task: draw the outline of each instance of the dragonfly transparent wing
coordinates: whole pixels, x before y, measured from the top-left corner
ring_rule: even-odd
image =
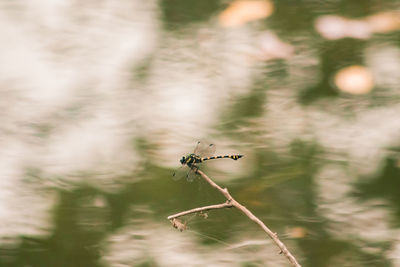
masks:
[[[177,181],[183,178],[185,178],[187,181],[192,182],[196,177],[196,172],[194,168],[191,168],[186,165],[183,165],[175,171],[174,172],[172,176],[173,181]]]
[[[190,168],[186,175],[186,178],[188,182],[192,182],[194,181],[196,177],[196,173],[195,169],[191,168],[191,170]]]
[[[188,170],[188,168],[183,165],[182,166],[175,170],[172,175],[172,179],[175,181],[177,181],[181,179],[183,176],[184,178]]]
[[[201,157],[209,157],[213,155],[215,153],[216,149],[216,145],[212,144],[206,145],[208,144],[199,141],[193,153],[198,156]]]

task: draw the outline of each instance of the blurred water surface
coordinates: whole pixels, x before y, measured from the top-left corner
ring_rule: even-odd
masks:
[[[217,154],[245,154],[239,161],[221,160],[204,164],[203,170],[266,223],[283,241],[303,266],[400,266],[400,92],[400,3],[395,0],[282,1],[165,0],[95,1],[0,1],[0,266],[287,266],[288,262],[278,251],[277,247],[250,221],[234,209],[211,211],[207,219],[197,216],[186,216],[188,230],[181,233],[173,228],[165,217],[183,210],[223,202],[223,197],[200,179],[190,183],[182,179],[174,181],[171,176],[182,155],[192,152],[198,139],[218,144]]]

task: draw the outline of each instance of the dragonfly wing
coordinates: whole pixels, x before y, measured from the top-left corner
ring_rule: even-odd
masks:
[[[188,182],[192,182],[194,181],[196,177],[196,173],[194,169],[192,168],[187,172],[186,177],[186,178]]]
[[[183,178],[190,182],[193,182],[196,177],[196,171],[194,168],[190,168],[186,166],[183,166],[174,171],[172,175],[172,179],[175,181],[177,181]]]
[[[182,166],[174,171],[172,175],[172,179],[175,181],[177,181],[186,176],[187,172],[187,170],[188,168],[182,165]]]
[[[212,144],[206,145],[208,144],[199,141],[193,153],[198,156],[201,157],[207,157],[211,156],[215,153],[216,149],[216,145]]]
[[[206,153],[205,151],[205,155],[203,155],[203,157],[208,156],[206,157],[210,157],[214,155],[216,150],[216,145],[212,144],[211,143],[208,147]]]
[[[204,143],[203,143],[199,141],[198,141],[195,148],[193,152],[195,155],[199,155],[199,153],[201,153],[204,149]]]

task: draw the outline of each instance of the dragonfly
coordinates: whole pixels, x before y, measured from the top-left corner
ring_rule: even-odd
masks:
[[[243,155],[236,155],[238,154],[231,155],[217,156],[213,156],[216,150],[216,145],[212,144],[207,145],[199,141],[194,149],[193,153],[184,156],[179,160],[182,165],[180,169],[187,165],[190,169],[186,174],[186,179],[189,181],[193,181],[195,177],[195,173],[197,172],[199,164],[205,161],[210,160],[216,159],[229,158],[235,160],[237,160],[243,157]],[[181,178],[177,174],[178,170],[173,173],[174,178],[178,179]]]

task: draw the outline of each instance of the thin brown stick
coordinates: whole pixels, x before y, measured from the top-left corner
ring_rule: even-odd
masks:
[[[289,261],[292,265],[297,267],[301,267],[301,266],[283,243],[278,237],[276,233],[274,233],[257,217],[249,210],[234,199],[229,193],[227,188],[223,188],[218,185],[200,170],[197,170],[197,173],[213,187],[220,191],[226,198],[228,201],[222,204],[214,205],[198,208],[193,209],[175,214],[168,217],[169,220],[174,219],[181,216],[206,210],[222,208],[229,207],[235,207],[243,213],[250,219],[259,225],[266,233],[275,243],[280,249],[280,253],[285,255]]]
[[[214,205],[206,206],[185,211],[169,216],[168,217],[169,220],[190,214],[195,213],[216,209],[227,208],[233,207],[233,205],[229,202],[227,200],[227,202],[219,204]]]

